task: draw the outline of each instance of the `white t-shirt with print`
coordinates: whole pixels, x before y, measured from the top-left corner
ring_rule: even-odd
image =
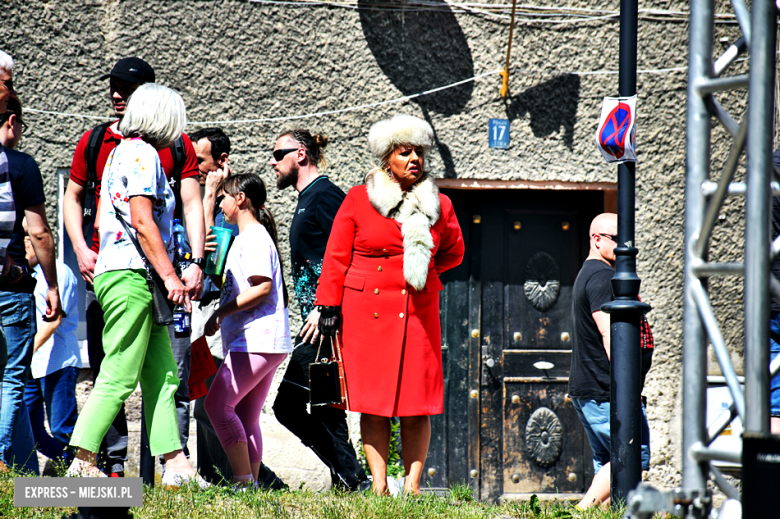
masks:
[[[259,305],[224,317],[221,327],[224,354],[232,352],[266,353],[288,353],[292,351],[289,324],[288,311],[284,303],[282,274],[279,255],[271,238],[264,226],[260,224],[254,224],[245,228],[235,240],[227,256],[220,306],[223,306],[251,287],[249,279],[253,276],[262,276],[272,280],[273,290]]]
[[[139,138],[122,141],[109,155],[103,175],[101,191],[101,204],[99,217],[100,249],[95,268],[95,276],[108,271],[144,268],[143,262],[133,242],[127,237],[125,228],[115,215],[117,211],[131,227],[130,197],[143,196],[151,197],[153,205],[152,214],[168,252],[169,258],[173,258],[172,226],[175,203],[174,193],[168,183],[157,152],[154,147],[140,139]]]

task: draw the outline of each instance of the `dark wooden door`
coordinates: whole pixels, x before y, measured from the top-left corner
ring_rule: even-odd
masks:
[[[445,289],[442,296],[443,357],[445,378],[445,415],[433,418],[433,435],[424,482],[438,488],[465,481],[472,485],[481,499],[495,499],[503,495],[534,493],[582,493],[591,476],[590,451],[578,418],[566,394],[571,353],[571,288],[587,251],[587,229],[592,218],[603,210],[602,192],[551,192],[529,191],[502,192],[450,191],[466,241],[467,251],[463,265],[444,275]]]

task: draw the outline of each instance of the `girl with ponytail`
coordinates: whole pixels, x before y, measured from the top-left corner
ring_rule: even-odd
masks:
[[[222,188],[225,196],[220,206],[227,222],[238,225],[239,233],[227,256],[224,278],[211,277],[222,289],[219,307],[206,324],[205,331],[211,337],[221,328],[225,359],[218,371],[205,402],[205,408],[231,464],[236,486],[247,486],[255,484],[262,459],[262,440],[259,422],[260,414],[277,368],[292,350],[288,316],[288,296],[283,277],[283,266],[277,249],[277,229],[272,215],[266,207],[266,189],[262,180],[255,174],[238,174],[226,179]]]

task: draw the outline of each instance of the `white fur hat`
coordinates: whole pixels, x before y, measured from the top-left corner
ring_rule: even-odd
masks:
[[[434,144],[434,137],[432,128],[427,122],[414,116],[403,114],[397,114],[391,118],[379,121],[371,127],[368,138],[371,152],[376,158],[381,160],[391,151],[401,145],[408,145],[421,146],[427,150]]]

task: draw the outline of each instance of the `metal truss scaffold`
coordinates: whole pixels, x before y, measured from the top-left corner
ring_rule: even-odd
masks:
[[[742,34],[714,63],[714,2],[710,0],[692,0],[690,6],[685,205],[685,249],[683,327],[682,487],[664,492],[642,484],[630,495],[627,504],[627,517],[643,519],[651,517],[655,511],[666,511],[685,518],[742,517],[743,504],[741,494],[712,462],[720,461],[741,464],[743,460],[743,440],[728,448],[718,447],[712,443],[736,417],[741,418],[747,438],[750,434],[769,436],[769,380],[780,368],[780,358],[769,367],[769,319],[770,291],[780,301],[780,285],[770,274],[770,261],[780,254],[780,237],[770,245],[771,194],[780,194],[780,184],[773,182],[772,153],[777,7],[772,0],[754,0],[749,11],[744,0],[730,0]],[[707,279],[714,276],[744,276],[744,391],[711,303]],[[745,196],[745,244],[743,262],[709,262],[708,257],[709,243],[724,202],[731,196]],[[708,342],[711,346],[732,399],[729,411],[708,424],[706,420],[708,378],[707,373]],[[711,180],[711,139],[714,120],[721,125],[732,138],[730,150],[716,181]],[[748,88],[748,109],[738,124],[716,97],[721,93]],[[749,54],[749,74],[728,74],[732,64],[747,50]],[[719,510],[714,511],[708,484],[710,479],[727,498]],[[747,154],[746,184],[733,181],[743,151]]]

